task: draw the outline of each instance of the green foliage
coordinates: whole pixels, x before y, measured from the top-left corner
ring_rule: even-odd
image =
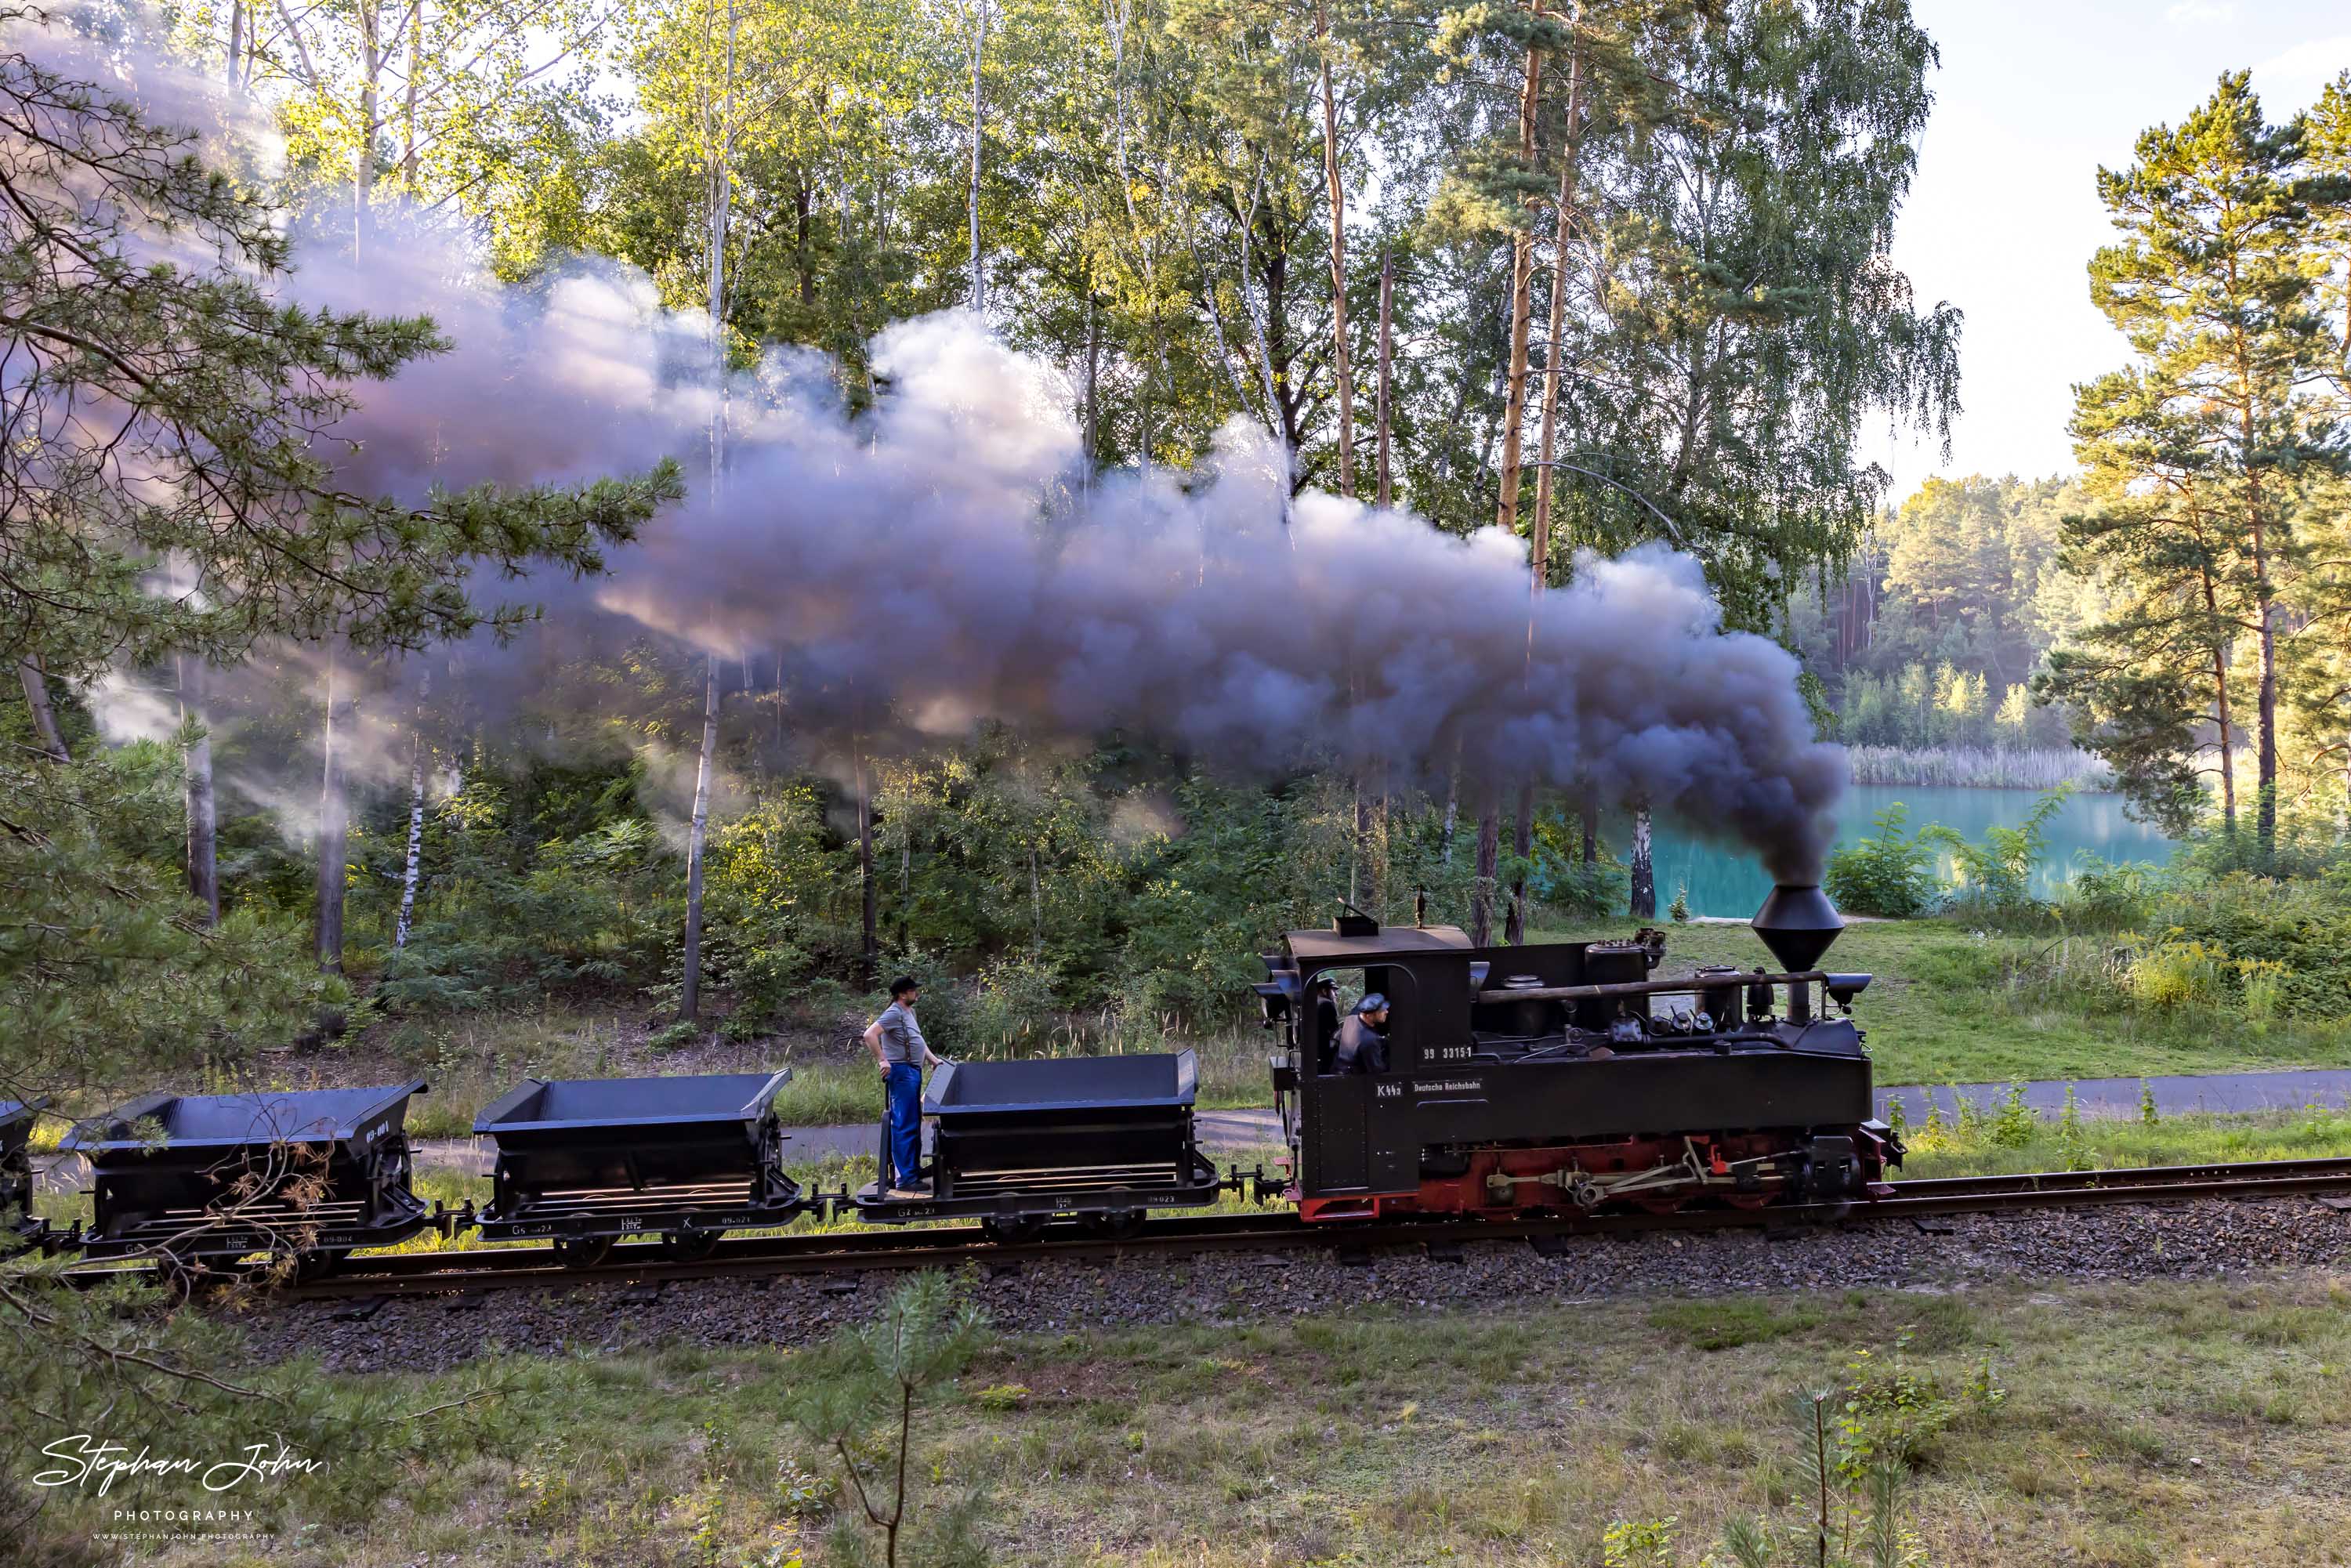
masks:
[[[2059,1124],[2059,1145],[2064,1161],[2064,1168],[2070,1172],[2094,1169],[2096,1162],[2087,1136],[2074,1085],[2068,1082]]]
[[[1993,1145],[2003,1147],[2021,1147],[2031,1142],[2038,1129],[2038,1117],[2027,1103],[2025,1085],[2021,1082],[2011,1082],[1995,1112],[1991,1115],[1988,1134]]]
[[[1937,854],[1932,843],[1905,831],[1908,807],[1896,800],[1873,816],[1873,836],[1839,848],[1831,855],[1823,884],[1839,910],[1905,919],[1924,913],[1933,904],[1938,885],[1932,871]]]
[[[126,1076],[193,1072],[204,1065],[239,1061],[258,1047],[285,1043],[328,1009],[350,1009],[355,1000],[341,978],[318,973],[303,925],[265,908],[230,907],[218,925],[206,928],[172,860],[181,825],[178,758],[163,747],[142,743],[110,750],[93,748],[66,766],[18,750],[0,757],[0,1098],[89,1086],[104,1092]]]
[[[912,1532],[910,1468],[915,1469],[916,1416],[941,1386],[959,1375],[987,1339],[985,1318],[947,1275],[926,1271],[893,1291],[877,1321],[851,1333],[838,1350],[839,1375],[810,1383],[791,1413],[795,1425],[837,1457],[846,1490],[869,1526],[883,1534],[884,1562],[898,1563],[902,1533]],[[973,1494],[921,1520],[921,1561],[945,1563],[968,1562],[975,1548],[971,1531],[981,1501]]]
[[[2062,786],[2042,794],[2022,821],[2013,827],[1988,826],[1982,844],[1970,843],[1956,831],[1933,823],[1918,833],[1919,841],[1949,850],[1954,860],[1958,883],[1947,901],[1955,912],[1981,916],[2004,917],[2037,911],[2042,905],[2030,891],[2031,877],[2047,853],[2047,825],[2073,792],[2070,786]]]
[[[1929,1561],[1917,1531],[1907,1523],[1905,1490],[1910,1473],[1931,1463],[1938,1436],[1958,1422],[1985,1420],[2006,1402],[2007,1393],[1995,1383],[1988,1355],[1956,1395],[1907,1359],[1912,1331],[1904,1329],[1887,1358],[1864,1348],[1848,1363],[1843,1383],[1797,1398],[1792,1447],[1807,1496],[1797,1497],[1797,1518],[1778,1521],[1735,1518],[1726,1522],[1717,1552],[1706,1555],[1698,1568],[1925,1568]],[[1612,1521],[1603,1536],[1603,1560],[1608,1568],[1677,1568],[1678,1518]]]

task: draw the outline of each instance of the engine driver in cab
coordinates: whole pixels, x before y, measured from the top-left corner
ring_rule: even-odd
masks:
[[[1315,980],[1313,990],[1316,1020],[1315,1038],[1317,1041],[1317,1073],[1329,1076],[1332,1071],[1341,1032],[1341,1019],[1335,995],[1335,982],[1327,975]]]
[[[1339,1074],[1385,1072],[1389,1005],[1384,995],[1373,991],[1364,996],[1341,1029],[1332,1071]]]

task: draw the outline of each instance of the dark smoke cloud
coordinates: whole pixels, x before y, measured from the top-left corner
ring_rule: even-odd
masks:
[[[549,632],[559,641],[648,631],[763,671],[780,654],[789,672],[795,731],[845,753],[956,737],[992,718],[1040,738],[1085,737],[1115,727],[1231,768],[1267,770],[1330,763],[1435,785],[1457,764],[1473,785],[1583,787],[1755,848],[1777,877],[1812,881],[1848,771],[1842,748],[1814,740],[1792,656],[1765,638],[1726,632],[1696,562],[1660,548],[1579,560],[1570,587],[1531,596],[1523,544],[1495,530],[1458,540],[1410,516],[1309,491],[1284,512],[1279,456],[1252,424],[1233,421],[1204,471],[1087,477],[1067,391],[1046,367],[1008,350],[967,314],[952,312],[895,325],[875,340],[872,362],[889,390],[866,417],[847,419],[821,365],[783,357],[726,389],[726,469],[716,488],[697,465],[694,497],[590,583],[531,585],[552,599]],[[372,392],[358,417],[369,480],[388,485],[573,476],[682,452],[699,466],[718,392],[687,369],[702,359],[699,322],[659,311],[643,280],[608,273],[567,278],[537,307],[444,289],[415,301],[448,324],[458,351]]]
[[[556,655],[652,633],[764,671],[783,664],[796,736],[842,756],[962,736],[979,719],[1000,719],[1038,740],[1077,741],[1115,727],[1229,768],[1264,771],[1333,764],[1436,788],[1458,767],[1469,799],[1529,781],[1650,807],[1698,832],[1750,846],[1779,880],[1814,881],[1848,769],[1842,747],[1815,739],[1792,655],[1765,638],[1726,632],[1695,561],[1654,546],[1612,559],[1579,556],[1570,587],[1531,596],[1524,545],[1494,529],[1460,540],[1414,517],[1310,491],[1284,508],[1280,459],[1259,429],[1237,417],[1201,471],[1087,476],[1068,388],[959,311],[891,326],[872,348],[885,392],[864,417],[846,417],[827,366],[805,351],[778,350],[750,375],[710,376],[703,318],[662,310],[643,277],[602,265],[526,292],[468,282],[464,257],[386,222],[362,263],[313,254],[291,290],[314,302],[433,315],[456,348],[360,395],[338,434],[358,444],[340,457],[352,486],[415,496],[426,486],[576,479],[683,457],[694,493],[593,580],[533,580],[508,595],[548,604],[546,626],[508,650],[467,650],[469,704],[521,703]],[[724,476],[714,487],[705,441],[714,417],[726,424]]]

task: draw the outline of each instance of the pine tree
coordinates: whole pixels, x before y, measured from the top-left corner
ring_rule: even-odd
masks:
[[[2255,659],[2256,856],[2264,867],[2274,860],[2279,773],[2279,650],[2285,592],[2300,551],[2294,526],[2310,478],[2340,462],[2304,390],[2322,374],[2329,351],[2311,248],[2311,209],[2298,181],[2305,122],[2268,123],[2244,70],[2223,74],[2213,95],[2178,126],[2159,125],[2142,133],[2129,168],[2099,171],[2099,192],[2123,239],[2099,251],[2089,265],[2093,303],[2130,340],[2141,371],[2134,394],[2148,401],[2138,413],[2160,453],[2194,473],[2228,550],[2219,575],[2237,591],[2217,608],[2253,644]]]

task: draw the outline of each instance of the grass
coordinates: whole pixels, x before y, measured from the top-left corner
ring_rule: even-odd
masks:
[[[2195,1114],[2168,1117],[2153,1125],[2132,1120],[2083,1120],[2077,1146],[2069,1147],[2063,1129],[2053,1120],[2036,1120],[2022,1141],[2002,1144],[1987,1131],[1963,1133],[1955,1127],[1928,1127],[1912,1121],[1905,1136],[1911,1152],[1898,1176],[1917,1178],[2057,1171],[2071,1168],[2126,1168],[2212,1163],[2351,1156],[2351,1113],[2307,1106],[2302,1110],[2228,1114]]]
[[[986,1563],[1165,1568],[1420,1563],[1598,1568],[1611,1522],[1677,1518],[1684,1563],[1695,1563],[1734,1515],[1797,1527],[1808,1498],[1790,1415],[1797,1396],[1893,1360],[1955,1395],[1988,1372],[2008,1396],[1997,1409],[1970,1403],[1919,1447],[1907,1518],[1934,1563],[2162,1565],[2343,1563],[2351,1486],[2351,1294],[2308,1274],[2231,1283],[2000,1287],[1957,1296],[1864,1295],[1537,1305],[1499,1316],[1405,1317],[1325,1304],[1290,1320],[1001,1341],[918,1421],[916,1511],[985,1488]],[[303,1365],[281,1371],[358,1417],[450,1406],[421,1422],[386,1424],[403,1457],[287,1479],[258,1499],[266,1524],[299,1532],[298,1547],[241,1558],[184,1549],[162,1560],[178,1565],[295,1561],[331,1568],[439,1560],[490,1564],[741,1564],[781,1544],[827,1563],[838,1470],[784,1420],[791,1403],[835,1375],[836,1352],[674,1346],[649,1352],[493,1357],[450,1375],[336,1376]],[[169,1482],[119,1484],[106,1509],[185,1505]],[[49,1522],[101,1523],[95,1499],[55,1500]]]

